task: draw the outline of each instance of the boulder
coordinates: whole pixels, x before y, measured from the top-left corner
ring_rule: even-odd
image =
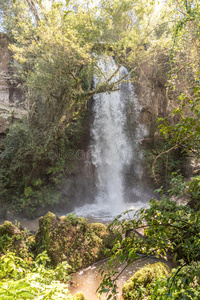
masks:
[[[75,270],[85,267],[93,263],[106,257],[105,252],[106,249],[111,249],[114,241],[114,235],[106,230],[106,226],[98,223],[94,224],[88,224],[84,218],[77,217],[70,213],[68,217],[64,216],[59,218],[54,214],[49,212],[45,216],[40,218],[39,223],[39,228],[36,234],[36,254],[40,253],[45,250],[46,250],[54,266],[63,261],[67,261],[72,267]]]
[[[158,278],[165,277],[167,276],[169,272],[169,268],[166,264],[159,262],[158,263],[150,264],[143,267],[134,274],[125,284],[122,289],[122,293],[124,300],[135,300],[150,299],[152,298],[148,298],[155,283]]]
[[[18,227],[14,226],[11,222],[7,221],[5,221],[3,225],[0,225],[0,256],[7,253],[8,252],[14,252],[16,256],[23,258],[27,257],[28,255],[28,245],[26,237],[24,232],[19,229]]]
[[[82,292],[79,292],[75,294],[73,298],[73,300],[87,300]]]

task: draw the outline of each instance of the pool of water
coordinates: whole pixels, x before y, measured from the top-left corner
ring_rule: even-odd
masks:
[[[123,203],[119,206],[111,206],[110,203],[106,203],[102,204],[102,203],[87,204],[81,207],[75,208],[73,211],[74,214],[81,217],[87,218],[89,222],[100,222],[104,224],[111,223],[117,215],[119,215],[128,210],[132,210],[126,215],[127,218],[131,218],[136,211],[142,208],[148,208],[149,206],[148,202],[144,202],[138,201],[139,202],[127,203]]]
[[[102,279],[98,271],[100,266],[104,265],[104,270],[106,267],[106,261],[102,261],[104,262],[99,262],[94,264],[89,267],[78,272],[73,275],[71,283],[69,287],[70,292],[74,295],[78,292],[83,292],[87,300],[95,300],[100,299],[97,294],[96,291],[101,282]],[[162,261],[166,263],[170,266],[170,263],[164,260],[153,257],[149,257],[149,258],[144,260],[142,257],[140,260],[129,265],[121,274],[117,282],[118,290],[118,296],[117,294],[118,300],[124,299],[122,297],[122,288],[125,282],[136,272],[142,267],[148,264],[152,264],[159,261]],[[116,271],[121,272],[125,266],[123,263]],[[100,300],[105,300],[107,295],[102,295]]]

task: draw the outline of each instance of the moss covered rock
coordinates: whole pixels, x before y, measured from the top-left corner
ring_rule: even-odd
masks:
[[[73,298],[73,300],[87,300],[82,292],[79,292],[75,294]]]
[[[0,256],[7,253],[8,252],[13,252],[18,256],[24,258],[28,256],[28,245],[27,241],[26,236],[23,231],[21,231],[18,227],[14,226],[11,222],[7,221],[5,221],[3,225],[0,226]]]
[[[111,249],[114,238],[112,233],[107,232],[105,225],[97,223],[98,224],[88,224],[84,218],[75,217],[73,214],[59,218],[54,214],[50,212],[39,220],[39,229],[36,235],[35,242],[36,240],[36,250],[37,254],[45,250],[46,250],[53,264],[56,265],[62,261],[66,261],[76,270],[85,267],[98,260],[105,258],[104,250]]]
[[[134,300],[151,299],[150,294],[152,290],[157,279],[161,277],[165,277],[167,276],[169,272],[169,268],[166,264],[159,262],[158,263],[146,265],[135,273],[125,284],[123,287],[122,292],[123,298],[126,300]]]

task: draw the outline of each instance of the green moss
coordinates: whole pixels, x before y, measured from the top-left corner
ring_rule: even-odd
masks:
[[[154,264],[148,265],[142,268],[133,275],[127,282],[127,283],[123,286],[122,293],[124,300],[136,300],[149,299],[151,291],[155,283],[158,278],[165,277],[168,275],[169,271],[169,267],[163,263],[159,262]]]
[[[82,292],[79,292],[75,294],[73,298],[75,300],[87,300]]]
[[[6,251],[7,247],[8,249],[12,241],[12,238],[7,235],[9,234],[4,234],[0,236],[0,252],[3,253],[5,249]]]
[[[28,243],[29,249],[30,249],[32,253],[34,253],[36,248],[35,235],[30,235],[28,238]]]
[[[39,225],[39,229],[36,235],[36,244],[37,254],[46,249],[52,263],[56,265],[62,261],[66,260],[75,270],[85,267],[94,262],[101,259],[106,257],[104,253],[107,248],[104,242],[111,233],[106,231],[106,226],[100,223],[94,224],[88,224],[84,218],[80,218],[75,216],[71,214],[66,217],[59,218],[55,215],[49,212],[47,215],[40,219]]]
[[[23,231],[20,231],[20,229],[12,224],[11,222],[7,221],[5,221],[3,225],[0,226],[0,254],[5,254],[9,252],[13,252],[18,256],[24,258],[28,256],[28,246],[26,242],[26,237]]]

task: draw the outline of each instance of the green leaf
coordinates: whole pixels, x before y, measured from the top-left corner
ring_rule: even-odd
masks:
[[[35,298],[35,294],[31,292],[27,291],[21,291],[18,293],[17,294],[26,299],[33,298],[34,299]]]
[[[196,216],[197,215],[193,214],[190,216],[190,221],[193,222],[195,221]]]

